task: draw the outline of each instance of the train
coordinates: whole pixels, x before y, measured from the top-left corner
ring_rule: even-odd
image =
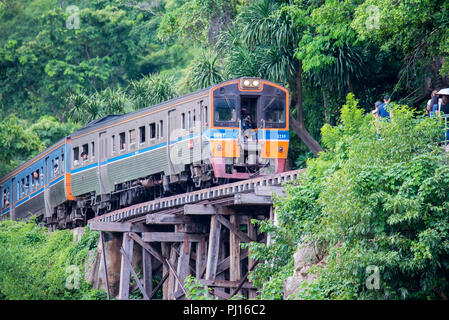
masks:
[[[170,195],[187,192],[258,176],[280,173],[285,171],[289,142],[289,91],[282,86],[267,80],[251,77],[244,77],[220,83],[204,89],[123,115],[110,115],[94,120],[56,143],[0,179],[1,206],[0,219],[27,219],[32,216],[51,229],[64,229],[82,226],[91,218],[138,203]]]

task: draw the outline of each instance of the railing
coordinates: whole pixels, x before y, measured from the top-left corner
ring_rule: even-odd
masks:
[[[449,114],[444,114],[439,116],[440,124],[441,129],[442,127],[442,132],[441,143],[443,146],[447,146],[449,143],[449,124],[448,120],[449,118]]]

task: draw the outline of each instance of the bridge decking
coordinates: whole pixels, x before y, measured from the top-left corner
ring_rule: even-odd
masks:
[[[256,290],[248,280],[248,274],[258,262],[249,258],[248,250],[240,248],[240,244],[252,241],[267,243],[267,234],[261,234],[251,222],[251,219],[273,219],[272,194],[284,195],[282,184],[296,180],[304,170],[296,170],[279,174],[251,179],[155,200],[139,204],[96,217],[88,221],[90,229],[100,231],[103,242],[105,232],[109,235],[108,239],[120,237],[121,247],[109,251],[110,261],[117,260],[105,267],[106,275],[119,271],[117,266],[121,267],[118,287],[108,282],[108,289],[120,299],[129,299],[130,290],[139,289],[145,299],[152,299],[162,285],[162,299],[185,299],[184,279],[191,273],[204,285],[210,288],[213,295],[221,299],[229,299],[236,294],[241,294],[246,298],[256,298]],[[152,281],[155,275],[161,279],[154,289]],[[140,280],[135,271],[136,267],[143,272]],[[136,284],[130,289],[131,276],[135,279]],[[143,249],[135,250],[133,244],[137,244]]]

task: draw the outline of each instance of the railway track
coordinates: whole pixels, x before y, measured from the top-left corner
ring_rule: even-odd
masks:
[[[184,205],[188,204],[207,203],[211,204],[225,201],[235,204],[240,204],[245,201],[254,201],[256,205],[258,200],[271,195],[269,192],[271,187],[278,187],[285,183],[293,181],[297,179],[299,175],[305,171],[305,169],[300,170],[295,170],[282,173],[255,178],[245,180],[187,193],[161,198],[124,208],[90,219],[88,223],[95,221],[98,222],[120,222],[132,220],[137,220],[147,214],[159,211],[173,211],[173,213],[182,213]],[[257,196],[250,199],[242,194],[254,194]]]

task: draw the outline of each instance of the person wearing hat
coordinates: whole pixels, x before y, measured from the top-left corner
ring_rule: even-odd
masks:
[[[380,101],[376,101],[374,105],[374,110],[370,111],[372,112],[370,113],[374,115],[374,117],[378,117],[377,116],[378,107],[383,103]]]
[[[445,88],[436,93],[443,99],[441,99],[441,103],[439,107],[439,109],[440,113],[447,114],[449,114],[449,88]]]
[[[377,111],[377,115],[381,117],[381,118],[385,118],[389,119],[390,118],[390,114],[389,105],[390,98],[387,94],[384,98],[384,103],[378,106]]]

